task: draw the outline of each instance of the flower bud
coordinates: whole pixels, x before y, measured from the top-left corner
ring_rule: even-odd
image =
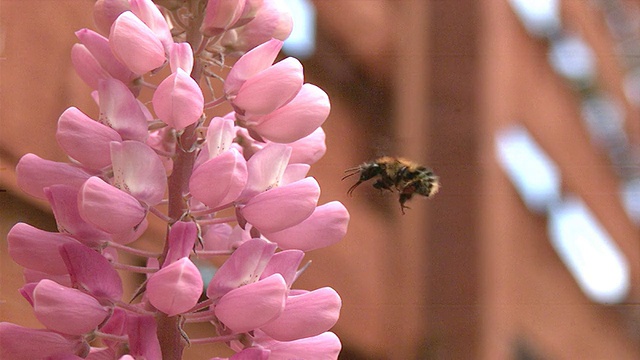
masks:
[[[109,314],[109,310],[102,306],[95,298],[76,289],[66,287],[46,279],[39,282],[33,292],[33,302],[34,312],[38,320],[49,329],[62,333],[72,335],[81,335],[90,332],[103,322]]]
[[[141,20],[130,11],[126,11],[119,15],[113,24],[109,36],[109,42],[114,55],[133,72],[139,75],[144,74],[163,65],[165,61],[165,51],[162,43],[150,28]]]
[[[272,189],[259,194],[249,200],[245,206],[241,209],[241,213],[246,220],[262,232],[267,233],[271,233],[282,230],[300,223],[311,215],[315,209],[320,193],[320,189],[316,180],[312,178],[308,178],[283,186]]]
[[[262,326],[273,320],[281,314],[284,308],[287,288],[283,278],[280,274],[275,274],[257,282],[246,285],[230,291],[221,298],[215,307],[215,315],[223,324],[235,333],[241,333],[253,330]]]
[[[150,302],[154,307],[170,316],[174,316],[185,312],[195,306],[203,290],[203,280],[196,266],[186,257],[184,257],[161,269],[150,277],[147,283],[146,292]]]

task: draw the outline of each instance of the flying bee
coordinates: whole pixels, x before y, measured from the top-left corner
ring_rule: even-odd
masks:
[[[399,194],[399,201],[402,213],[405,213],[404,209],[409,207],[404,204],[411,199],[414,194],[417,194],[429,197],[437,193],[440,187],[439,178],[429,169],[402,158],[385,156],[377,159],[346,170],[347,175],[342,178],[343,180],[354,175],[359,174],[359,180],[346,192],[351,196],[356,187],[362,183],[376,177],[379,177],[373,184],[374,188],[392,191],[395,189]]]

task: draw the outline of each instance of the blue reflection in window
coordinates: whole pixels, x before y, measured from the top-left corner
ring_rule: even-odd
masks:
[[[625,209],[628,215],[636,224],[640,225],[640,176],[629,180],[625,182],[622,188],[621,193],[622,201]]]
[[[552,245],[582,290],[591,300],[601,303],[616,303],[625,299],[629,289],[629,268],[626,258],[608,234],[579,198],[572,196],[550,208],[548,223],[548,229]]]
[[[499,133],[496,139],[496,150],[498,161],[510,178],[516,189],[527,206],[532,210],[538,212],[544,212],[553,203],[560,199],[560,174],[555,164],[538,145],[523,127],[514,127],[506,131]]]
[[[312,3],[308,0],[286,0],[285,2],[292,14],[294,26],[291,35],[284,41],[283,50],[288,53],[300,59],[304,59],[310,57],[315,52],[316,24],[316,18],[315,9]]]
[[[561,26],[560,15],[558,0],[510,0],[511,6],[522,22],[528,32],[535,36],[544,37],[551,37],[560,30]]]
[[[596,73],[596,62],[594,53],[590,46],[581,38],[577,36],[569,34],[566,34],[554,40],[551,44],[548,55],[550,64],[558,74],[583,87],[589,86],[595,81]]]

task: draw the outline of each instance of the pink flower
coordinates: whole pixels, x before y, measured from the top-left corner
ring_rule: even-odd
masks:
[[[258,330],[254,332],[256,335],[254,339],[256,344],[270,350],[270,355],[269,359],[275,359],[279,360],[303,358],[306,360],[316,360],[337,359],[341,349],[341,343],[337,336],[331,332],[326,332],[316,336],[292,341],[278,341],[272,339],[262,332]]]
[[[129,0],[131,8],[131,12],[137,16],[141,20],[142,20],[155,35],[164,47],[167,53],[168,53],[173,43],[173,39],[168,25],[164,17],[156,5],[150,0]]]
[[[328,116],[330,111],[330,105],[328,97],[326,93],[315,85],[309,84],[304,84],[294,99],[278,109],[264,116],[256,118],[251,120],[250,128],[257,132],[263,138],[274,142],[287,143],[293,142],[311,134],[324,123]]]
[[[60,253],[66,265],[74,287],[82,290],[92,295],[100,300],[111,301],[121,300],[123,292],[122,281],[116,271],[102,255],[95,251],[81,244],[68,243],[60,246]]]
[[[129,193],[138,200],[150,205],[156,205],[162,201],[167,187],[167,180],[165,170],[161,160],[155,152],[146,144],[135,141],[124,141],[120,143],[116,142],[111,142],[110,146],[114,177],[113,184],[116,187]]]
[[[303,70],[302,65],[297,59],[289,57],[255,74],[244,82],[236,93],[228,93],[227,97],[233,105],[237,113],[242,114],[243,118],[250,119],[257,116],[268,114],[279,108],[291,100],[301,89],[303,82]]]
[[[154,110],[160,119],[168,125],[178,130],[181,130],[190,125],[198,121],[202,115],[204,104],[204,97],[197,83],[181,68],[177,68],[176,72],[170,75],[162,81],[154,93],[152,101]]]
[[[163,65],[166,59],[163,45],[156,35],[146,24],[130,11],[125,11],[117,17],[111,28],[109,36],[109,42],[114,55],[134,73],[139,74],[143,74],[155,69]]]
[[[152,315],[143,315],[128,313],[126,319],[126,334],[129,340],[130,355],[134,358],[149,359],[161,359],[162,357],[160,346],[156,333],[157,333],[157,323]]]
[[[69,164],[45,160],[33,154],[25,154],[19,161],[16,168],[17,185],[21,190],[30,195],[42,199],[46,199],[44,189],[50,186],[60,184],[64,184],[77,189],[91,176],[88,172],[78,167]]]
[[[303,163],[312,165],[324,156],[327,150],[325,140],[326,136],[324,130],[319,126],[314,132],[300,139],[288,144],[292,149],[291,157],[289,161],[292,163]]]
[[[81,215],[78,204],[78,189],[65,185],[53,185],[44,189],[46,197],[50,204],[55,217],[58,229],[62,233],[66,233],[70,235],[87,246],[99,246],[110,239],[110,235],[84,220]]]
[[[88,29],[81,29],[75,33],[81,43],[73,45],[72,52],[72,61],[78,75],[93,89],[97,89],[100,80],[105,80],[109,78],[115,78],[131,87],[132,80],[137,76],[117,59],[112,52],[107,38],[95,32]]]
[[[260,276],[272,257],[276,249],[275,245],[261,239],[254,239],[244,242],[216,272],[211,280],[207,289],[207,296],[212,299],[216,300],[232,290],[247,284],[253,283],[259,280]]]
[[[180,43],[173,43],[170,50],[170,56],[169,61],[172,74],[175,73],[178,69],[182,69],[185,73],[190,74],[193,68],[193,51],[189,43],[184,42]]]
[[[69,156],[88,168],[97,170],[105,167],[111,164],[110,145],[111,141],[121,142],[122,139],[118,132],[109,127],[95,121],[87,116],[75,107],[71,107],[64,111],[58,121],[58,126],[56,134],[56,139],[61,147]],[[89,138],[93,139],[90,144],[85,140]]]
[[[59,233],[46,232],[24,223],[17,223],[12,227],[7,236],[9,254],[15,262],[24,267],[49,274],[60,275],[68,274],[67,268],[59,253],[59,247],[67,243],[78,243],[78,241],[67,235]]]
[[[299,275],[304,252],[334,243],[343,238],[350,215],[338,201],[316,206],[321,192],[316,180],[307,176],[311,165],[326,152],[324,133],[320,127],[330,111],[328,96],[317,87],[304,83],[302,63],[292,57],[273,63],[291,29],[291,16],[271,0],[209,0],[205,7],[188,7],[186,2],[170,0],[96,0],[95,21],[108,38],[86,28],[76,33],[80,43],[72,48],[72,61],[80,77],[95,90],[91,94],[101,111],[96,121],[72,106],[59,117],[56,139],[73,163],[58,163],[27,154],[17,165],[17,184],[28,193],[49,201],[59,232],[47,232],[19,222],[8,233],[9,254],[24,268],[25,285],[18,291],[32,305],[35,316],[48,330],[34,330],[0,322],[0,357],[16,359],[119,359],[179,357],[190,329],[181,327],[184,321],[214,324],[213,341],[224,341],[236,352],[230,359],[334,359],[341,348],[336,336],[327,332],[338,320],[342,300],[333,289],[290,290]],[[132,302],[124,303],[121,272],[136,272],[142,280]],[[150,222],[166,223],[167,234],[146,239],[151,250],[134,248],[133,242],[143,235]],[[220,260],[203,298],[205,258],[215,257]],[[250,48],[225,75],[226,59]],[[232,106],[233,111],[223,116],[214,116],[216,105]],[[202,88],[212,89],[212,98],[206,103]],[[224,84],[222,94],[213,91],[217,82]]]
[[[234,65],[227,76],[224,85],[224,93],[232,96],[237,94],[243,84],[249,79],[272,65],[283,45],[282,41],[275,39],[264,43],[243,55]]]
[[[168,239],[169,245],[169,249],[162,267],[164,267],[178,260],[189,256],[195,244],[198,233],[197,225],[193,222],[178,221],[171,226]]]
[[[277,232],[269,233],[264,234],[268,239],[278,244],[281,249],[299,249],[305,251],[309,251],[328,246],[336,243],[342,239],[346,234],[347,229],[350,216],[346,208],[339,202],[335,201],[317,207],[311,215],[300,223],[296,225]]]
[[[290,341],[319,335],[333,327],[338,319],[341,306],[341,300],[336,291],[331,288],[327,287],[308,292],[297,295],[291,295],[287,297],[284,311],[279,317],[265,325],[259,328],[275,340],[282,341]]]
[[[201,164],[193,173],[189,182],[189,189],[194,198],[200,201],[209,207],[213,208],[230,203],[238,198],[243,190],[247,181],[247,167],[246,162],[240,153],[236,149],[231,149]],[[216,183],[216,187],[211,185]]]
[[[281,144],[269,144],[257,152],[247,161],[248,178],[246,187],[241,198],[245,199],[257,195],[257,194],[280,186],[291,154],[291,148]]]
[[[288,38],[291,33],[293,26],[293,18],[286,5],[282,2],[278,0],[264,0],[264,4],[258,8],[252,20],[242,27],[235,29],[223,39],[223,45],[236,52],[244,52],[252,49],[259,45],[268,41],[273,38],[283,41]]]
[[[94,6],[93,18],[96,26],[102,34],[108,34],[113,23],[119,15],[125,11],[130,10],[129,0],[97,0]]]
[[[197,268],[186,256],[176,261],[161,269],[150,277],[147,284],[147,295],[151,304],[159,310],[165,313],[169,316],[174,316],[184,312],[195,306],[203,290],[203,282],[200,273]]]
[[[280,315],[284,309],[287,289],[285,281],[280,274],[275,274],[262,280],[232,290],[220,298],[215,307],[215,315],[223,324],[235,333],[243,333],[260,327],[271,321]]]
[[[39,321],[49,329],[62,333],[72,335],[81,335],[90,332],[103,322],[109,314],[109,310],[103,306],[93,297],[78,290],[60,285],[50,280],[45,279],[39,282],[33,291],[33,302],[34,312]]]
[[[143,142],[148,137],[147,126],[147,118],[141,107],[140,103],[123,83],[114,79],[108,79],[100,82],[98,88],[100,111],[99,121],[115,130],[126,140],[135,140]]]
[[[67,336],[48,330],[30,329],[10,323],[0,322],[0,358],[4,359],[21,360],[26,360],[41,359],[53,357],[60,357],[66,355],[83,354],[87,354],[89,350],[88,344],[80,337],[73,337]]]
[[[211,37],[219,34],[232,27],[239,19],[243,13],[246,1],[247,0],[209,0],[207,3],[205,17],[200,30],[205,36]]]
[[[311,215],[315,209],[320,193],[320,189],[316,180],[312,178],[307,178],[302,180],[283,186],[272,189],[259,194],[249,200],[245,206],[240,209],[242,216],[250,223],[262,232],[269,233],[280,231],[300,223]]]
[[[84,185],[80,189],[78,201],[80,214],[83,219],[101,230],[111,234],[116,234],[131,230],[138,226],[142,221],[146,215],[146,211],[139,202],[133,196],[110,185],[95,176],[86,181]]]

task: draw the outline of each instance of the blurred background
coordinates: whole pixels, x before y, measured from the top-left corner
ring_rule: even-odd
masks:
[[[322,188],[321,204],[336,199],[344,202],[352,216],[348,235],[340,244],[306,254],[312,265],[296,283],[296,288],[334,287],[343,297],[342,317],[334,329],[344,343],[341,359],[640,359],[640,53],[640,0],[286,0],[295,12],[295,33],[285,46],[286,54],[300,58],[305,67],[305,80],[323,87],[332,100],[332,114],[325,124],[328,152],[312,169]],[[16,189],[14,168],[19,158],[29,152],[51,160],[66,160],[54,139],[57,118],[68,106],[76,106],[91,115],[96,113],[88,88],[74,73],[69,56],[77,28],[92,27],[92,0],[0,1],[0,185],[1,237],[0,256],[0,320],[38,328],[29,306],[17,291],[22,285],[21,269],[7,256],[5,234],[19,220],[52,231],[56,227],[47,206],[24,196]],[[345,194],[352,181],[340,181],[345,169],[383,155],[404,156],[431,167],[441,177],[442,189],[433,199],[413,199],[405,216],[401,213],[396,196],[362,185],[351,198]],[[195,345],[187,350],[188,359],[207,359],[213,354]],[[162,228],[155,227],[140,241],[143,245],[162,235]]]

